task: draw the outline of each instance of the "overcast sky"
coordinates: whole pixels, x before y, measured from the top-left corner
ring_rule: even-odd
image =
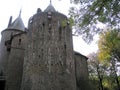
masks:
[[[18,17],[20,10],[21,8],[22,10],[21,16],[26,27],[27,27],[28,21],[29,18],[36,13],[37,9],[37,8],[41,8],[42,10],[42,11],[49,5],[50,1],[51,0],[2,0],[0,4],[0,9],[1,13],[0,14],[0,32],[6,28],[8,24],[9,18],[11,16],[13,16],[13,21]],[[96,52],[97,50],[97,45],[95,40],[92,44],[91,42],[91,45],[87,45],[81,38],[82,37],[73,37],[74,49],[74,50],[79,52],[84,55],[88,55],[89,53]],[[52,0],[52,3],[54,7],[57,11],[62,13],[66,15],[68,15],[68,12],[70,5],[69,1],[71,0]]]

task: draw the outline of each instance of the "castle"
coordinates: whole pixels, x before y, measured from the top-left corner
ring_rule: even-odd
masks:
[[[28,22],[28,28],[25,28],[25,27],[21,18],[21,15],[18,16],[14,22],[12,22],[12,18],[11,16],[8,25],[8,27],[4,30],[2,32],[2,37],[0,45],[0,90],[84,90],[86,89],[81,89],[82,86],[81,86],[80,82],[84,80],[88,80],[87,59],[88,58],[84,56],[77,52],[73,52],[72,32],[71,28],[69,24],[69,21],[66,16],[56,11],[50,2],[50,5],[43,11],[40,10],[42,9],[37,8],[37,13],[31,17],[30,18]]]

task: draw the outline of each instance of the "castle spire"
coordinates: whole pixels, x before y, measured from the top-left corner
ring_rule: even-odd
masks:
[[[21,17],[21,10],[20,8],[19,17]]]
[[[52,1],[50,0],[50,4],[52,4]]]

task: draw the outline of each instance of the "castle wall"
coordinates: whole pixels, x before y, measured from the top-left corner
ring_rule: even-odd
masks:
[[[43,13],[38,13],[31,18],[29,22],[28,29],[29,29],[28,34],[28,41],[27,45],[28,45],[25,52],[25,56],[24,67],[23,76],[22,89],[20,90],[76,90],[75,71],[73,52],[72,39],[72,32],[66,22],[67,17],[61,14],[56,12],[52,12],[52,19],[50,20],[47,12],[41,12]]]
[[[8,64],[8,72],[7,77],[6,90],[20,90],[22,78],[23,68],[24,54],[26,42],[26,33],[24,33],[13,37],[13,38],[11,46],[11,50],[9,55]]]
[[[86,85],[88,85],[88,66],[87,68],[88,64],[87,66],[87,60],[88,58],[76,52],[75,53],[74,57],[75,59],[75,71],[76,79],[77,85],[76,83],[77,87],[77,90],[87,90],[90,88],[86,88]]]
[[[56,12],[54,8],[51,3],[50,4],[47,9],[43,12],[42,13],[40,9],[38,9],[37,14],[36,14],[32,17],[30,19],[28,23],[28,31],[20,31],[24,28],[25,30],[25,28],[20,17],[14,21],[17,21],[17,25],[15,22],[11,23],[11,19],[9,24],[13,25],[14,27],[11,26],[2,32],[2,37],[0,45],[0,74],[2,79],[0,81],[3,80],[2,84],[5,85],[5,90],[89,90],[89,88],[86,88],[87,83],[88,79],[87,58],[84,56],[76,52],[75,53],[73,52],[72,31],[70,27],[66,16],[60,13]],[[18,30],[9,28],[15,28],[17,27]],[[2,77],[1,71],[3,71],[3,75]]]
[[[3,32],[2,30],[2,34],[1,32],[2,36],[0,46],[0,71],[1,73],[1,70],[6,77],[7,72],[7,68],[8,58],[10,52],[8,52],[6,48],[5,43],[7,40],[10,40],[12,34],[14,34],[19,32],[21,31],[15,30],[4,30]]]

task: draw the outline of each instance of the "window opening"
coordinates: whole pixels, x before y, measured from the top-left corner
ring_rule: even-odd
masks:
[[[21,39],[19,39],[19,46],[21,43]]]

